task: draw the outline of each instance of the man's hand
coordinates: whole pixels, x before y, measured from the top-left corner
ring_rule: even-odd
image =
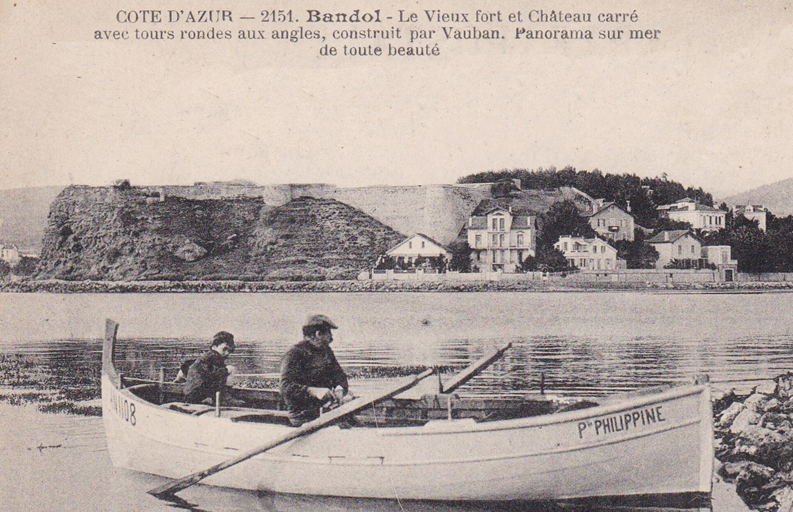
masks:
[[[322,402],[331,401],[335,400],[333,392],[329,388],[319,387],[308,387],[307,392],[318,400]]]

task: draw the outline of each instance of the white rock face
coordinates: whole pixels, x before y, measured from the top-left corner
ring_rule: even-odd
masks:
[[[734,402],[725,410],[720,414],[718,422],[719,427],[725,428],[731,425],[733,421],[742,411],[746,409],[744,405],[738,402]]]
[[[745,409],[736,416],[730,427],[730,431],[735,434],[739,434],[746,430],[749,427],[753,425],[757,425],[761,417],[760,414],[749,409]]]

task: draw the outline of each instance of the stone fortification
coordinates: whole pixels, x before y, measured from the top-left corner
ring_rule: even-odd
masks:
[[[477,184],[401,186],[376,186],[349,188],[341,188],[331,184],[298,184],[258,185],[229,182],[208,182],[187,186],[137,187],[154,195],[164,193],[166,197],[178,197],[197,200],[208,200],[238,197],[261,198],[267,206],[279,206],[303,196],[336,200],[354,207],[399,232],[407,234],[421,232],[445,244],[451,243],[465,224],[470,213],[482,199],[491,197],[491,183]]]
[[[460,230],[466,223],[469,216],[479,202],[483,199],[491,197],[490,184],[472,186],[440,185],[403,187],[388,186],[336,189],[332,198],[357,208],[404,234],[423,233],[445,245],[450,244],[457,236]]]
[[[237,197],[262,198],[267,206],[279,206],[303,196],[336,200],[354,207],[395,230],[403,234],[423,233],[446,245],[455,240],[471,214],[481,200],[493,197],[491,191],[492,183],[439,185],[395,186],[376,186],[343,188],[330,184],[286,184],[262,186],[229,182],[212,182],[186,186],[147,187],[152,191],[161,190],[167,195],[199,200],[219,199]],[[568,199],[578,203],[583,212],[592,208],[593,199],[574,188],[565,188],[549,191],[526,190],[520,194],[530,207],[538,213],[546,211],[554,202]]]
[[[36,279],[95,280],[121,281],[130,280],[305,280],[348,279],[374,264],[379,256],[404,236],[357,209],[335,200],[302,196],[277,206],[269,206],[262,197],[240,194],[230,197],[197,199],[170,195],[160,187],[130,187],[127,181],[112,187],[68,187],[52,202]]]

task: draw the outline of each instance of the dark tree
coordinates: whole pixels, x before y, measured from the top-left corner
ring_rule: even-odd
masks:
[[[471,272],[471,249],[467,241],[458,241],[453,241],[449,248],[452,255],[448,265],[449,270],[463,272]]]
[[[693,232],[692,226],[689,222],[673,220],[665,217],[661,217],[663,218],[659,218],[655,224],[653,231],[653,236],[663,231],[684,230],[692,230]]]
[[[503,179],[491,185],[491,193],[493,197],[505,197],[509,196],[512,192],[519,192],[519,189],[515,183],[510,179]]]
[[[396,266],[396,261],[392,256],[384,255],[379,259],[375,268],[377,270],[393,270]]]
[[[22,256],[20,260],[12,269],[12,274],[20,276],[30,276],[34,274],[39,261],[39,259],[34,257],[26,256]]]
[[[522,272],[537,271],[543,271],[556,272],[576,269],[576,267],[570,264],[562,252],[553,247],[539,247],[536,256],[528,256],[520,263],[519,268]]]
[[[611,243],[617,249],[618,257],[625,260],[628,269],[649,269],[654,268],[659,257],[659,254],[655,248],[646,243],[644,234],[641,230],[636,230],[634,241],[621,240]]]
[[[572,201],[567,200],[560,202],[554,203],[548,211],[540,216],[539,223],[540,221],[539,233],[537,240],[538,247],[551,247],[558,241],[560,236],[568,235],[592,238],[596,236],[595,232],[590,225],[587,219],[581,216],[576,206]]]

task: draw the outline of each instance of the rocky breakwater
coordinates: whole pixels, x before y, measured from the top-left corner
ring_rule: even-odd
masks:
[[[747,505],[756,510],[771,512],[787,512],[793,509],[793,374],[788,374],[758,385],[749,394],[739,394],[732,389],[714,402],[715,428],[715,450],[717,459],[722,463],[718,471],[719,475],[727,481],[735,484],[737,493]]]

